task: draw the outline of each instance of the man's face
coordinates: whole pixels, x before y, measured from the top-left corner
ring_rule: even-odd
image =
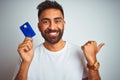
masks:
[[[60,10],[56,9],[48,9],[44,10],[41,14],[39,18],[39,22],[38,27],[41,32],[42,35],[45,40],[46,41],[52,44],[54,44],[60,41],[62,37],[64,30],[64,24],[65,24],[63,16]]]

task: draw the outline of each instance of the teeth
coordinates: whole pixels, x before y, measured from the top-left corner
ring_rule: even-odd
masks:
[[[48,34],[52,35],[56,35],[58,33],[54,32],[52,32]]]
[[[52,35],[56,35],[58,33],[56,32],[52,32],[48,34]]]

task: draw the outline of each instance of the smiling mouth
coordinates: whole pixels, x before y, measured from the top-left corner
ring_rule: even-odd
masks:
[[[55,36],[53,37],[58,36],[59,32],[58,30],[49,30],[45,31],[46,34],[51,37],[53,36]]]
[[[48,35],[53,36],[57,36],[58,32],[52,32],[48,33]]]
[[[54,29],[46,29],[42,34],[42,35],[47,42],[48,40],[48,42],[53,44],[56,43],[61,39],[63,34],[63,30],[57,29],[52,30]]]

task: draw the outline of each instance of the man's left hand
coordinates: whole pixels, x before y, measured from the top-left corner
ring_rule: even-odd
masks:
[[[104,44],[105,43],[100,43],[97,47],[97,45],[96,41],[88,41],[88,42],[84,44],[81,48],[82,48],[83,52],[85,55],[87,61],[89,65],[93,65],[97,60],[96,56],[97,54],[100,50]]]

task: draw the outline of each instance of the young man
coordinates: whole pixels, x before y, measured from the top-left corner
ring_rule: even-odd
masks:
[[[38,46],[37,46],[35,50],[33,50],[33,43],[31,38],[27,37],[24,40],[19,46],[18,48],[18,52],[22,60],[19,66],[17,75],[16,76],[15,80],[100,80],[100,77],[98,69],[99,65],[99,63],[97,60],[96,55],[101,48],[104,44],[102,43],[97,46],[97,43],[94,41],[89,41],[84,45],[82,47],[82,51],[80,47],[68,42],[64,41],[62,38],[62,37],[64,30],[64,23],[65,25],[64,17],[64,13],[62,8],[60,4],[59,4],[55,1],[45,1],[38,5],[38,17],[39,21],[38,24],[38,28],[41,33],[41,34],[45,40],[44,43],[43,43]],[[86,65],[85,60],[86,58],[87,63]],[[83,49],[83,54],[82,52]],[[87,69],[86,67],[87,64]]]

